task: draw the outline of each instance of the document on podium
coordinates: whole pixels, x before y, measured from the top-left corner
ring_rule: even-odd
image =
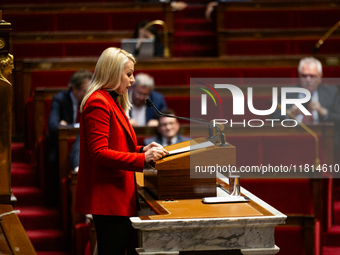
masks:
[[[199,144],[192,145],[178,149],[174,150],[168,151],[168,153],[165,157],[181,153],[195,150],[212,146],[215,144],[210,141],[206,141],[208,142],[199,143]]]

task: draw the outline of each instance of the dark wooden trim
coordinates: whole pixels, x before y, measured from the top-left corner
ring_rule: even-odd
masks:
[[[103,13],[126,12],[143,12],[150,11],[157,12],[155,11],[162,12],[164,3],[149,3],[145,4],[127,3],[122,2],[120,3],[78,3],[42,4],[34,4],[6,5],[2,5],[1,8],[4,14],[49,14],[72,13]]]

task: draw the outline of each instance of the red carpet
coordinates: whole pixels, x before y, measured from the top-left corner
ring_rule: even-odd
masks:
[[[68,255],[70,250],[67,236],[62,232],[61,217],[61,213],[56,209],[57,207],[46,206],[45,199],[46,196],[38,186],[38,174],[34,157],[26,152],[23,143],[14,143],[12,146],[12,187],[13,193],[17,199],[15,205],[15,209],[20,210],[19,218],[29,237],[34,247],[39,255]]]
[[[336,255],[340,254],[340,195],[339,197],[340,191],[340,182],[338,179],[334,179],[333,199],[334,199],[333,204],[333,224],[323,236],[323,242],[322,255]]]

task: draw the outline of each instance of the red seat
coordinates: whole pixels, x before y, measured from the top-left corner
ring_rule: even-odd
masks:
[[[316,43],[318,39],[313,38],[311,39],[246,39],[248,40],[239,39],[225,40],[225,55],[281,55],[310,54]],[[318,53],[323,54],[339,54],[339,38],[329,38],[325,43],[325,47],[321,47]]]
[[[277,28],[295,28],[318,27],[323,27],[328,28],[335,24],[339,19],[337,9],[297,10],[292,9],[292,10],[287,9],[277,10],[274,9],[260,10],[251,9],[247,10],[231,10],[229,9],[224,12],[224,28],[229,29],[234,29]],[[319,19],[315,19],[316,15]]]
[[[85,223],[77,223],[75,227],[75,234],[76,242],[75,246],[76,250],[75,251],[75,255],[82,255],[86,254],[87,250],[90,249],[90,228],[89,224]]]
[[[13,53],[16,57],[21,58],[31,58],[54,57],[99,57],[104,50],[110,47],[120,47],[120,42],[64,42],[50,43],[45,42],[41,43],[14,43],[12,47],[13,47]]]

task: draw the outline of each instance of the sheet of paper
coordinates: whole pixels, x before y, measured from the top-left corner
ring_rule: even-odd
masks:
[[[202,202],[205,203],[228,203],[243,202],[247,202],[251,200],[247,197],[239,196],[227,196],[225,197],[206,197],[202,199]]]
[[[215,144],[210,141],[206,141],[208,142],[199,143],[199,144],[192,145],[175,150],[169,151],[169,154],[166,156],[168,156],[172,155],[189,151],[191,151],[203,148],[209,147],[214,145]]]

